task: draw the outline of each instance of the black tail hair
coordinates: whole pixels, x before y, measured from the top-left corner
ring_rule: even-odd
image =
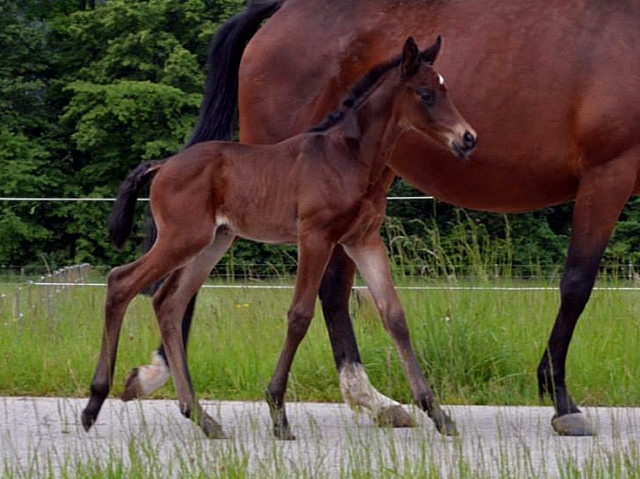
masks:
[[[128,238],[131,232],[133,225],[136,201],[141,190],[150,180],[159,167],[165,160],[160,161],[149,161],[142,164],[137,167],[129,173],[124,181],[120,186],[113,210],[109,218],[109,232],[112,243],[120,250]]]
[[[280,8],[282,0],[258,0],[253,2],[242,12],[229,19],[218,31],[212,41],[208,58],[209,72],[205,87],[205,93],[196,126],[192,135],[186,146],[190,146],[199,142],[215,140],[231,140],[237,124],[238,80],[240,62],[248,41],[253,37],[259,28],[262,21],[270,17]]]
[[[245,10],[230,18],[217,32],[211,42],[207,62],[209,67],[204,96],[195,128],[185,148],[201,142],[216,140],[232,140],[237,125],[238,83],[240,61],[247,44],[258,30],[262,21],[270,17],[279,10],[284,0],[255,0],[249,4]],[[151,216],[146,227],[146,233],[142,247],[143,251],[148,251],[155,241],[157,234],[157,228]],[[144,294],[152,295],[158,289],[160,282],[144,291]],[[164,353],[162,346],[159,352]]]

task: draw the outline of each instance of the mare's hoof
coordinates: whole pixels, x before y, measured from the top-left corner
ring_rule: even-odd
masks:
[[[588,421],[583,413],[572,413],[559,416],[554,416],[551,421],[552,426],[556,433],[563,436],[591,436],[596,435],[597,431],[595,427]]]
[[[203,419],[200,425],[205,435],[210,439],[226,439],[227,437],[223,431],[221,425],[217,423],[214,419],[207,415]]]
[[[81,420],[84,430],[88,432],[90,429],[95,423],[97,418],[97,414],[89,411],[86,408],[81,414]]]
[[[380,427],[403,428],[416,427],[417,425],[413,418],[406,412],[402,406],[398,405],[394,405],[380,410],[373,418],[376,424]]]
[[[125,402],[142,397],[144,394],[141,387],[139,377],[139,368],[136,367],[132,369],[125,383],[124,389],[121,395],[121,400]]]

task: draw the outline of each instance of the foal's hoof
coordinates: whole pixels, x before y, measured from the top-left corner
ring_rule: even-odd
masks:
[[[437,430],[440,434],[447,436],[458,436],[459,434],[455,423],[444,411],[440,411],[438,414],[433,416],[434,423]]]
[[[288,423],[282,424],[277,424],[277,423],[273,425],[273,434],[275,438],[279,440],[290,441],[296,440],[296,436],[291,432],[291,429]]]
[[[438,431],[442,434],[446,436],[456,436],[460,435],[455,424],[447,415],[444,424],[439,427],[438,426]]]
[[[126,380],[124,389],[121,395],[121,400],[125,402],[145,396],[144,395],[140,382],[139,375],[139,368],[138,367],[132,369],[127,379]]]
[[[417,425],[413,418],[406,412],[402,406],[398,405],[394,405],[380,410],[373,418],[374,422],[380,427],[403,428],[416,427]]]
[[[591,436],[596,435],[597,431],[595,427],[588,421],[583,413],[572,413],[559,416],[554,416],[551,421],[552,426],[556,433],[563,436]]]
[[[217,423],[214,419],[207,415],[202,420],[200,425],[205,435],[210,439],[226,439],[227,437],[223,431],[221,425]]]
[[[91,412],[87,408],[82,411],[81,416],[81,420],[84,430],[88,432],[93,425],[95,424],[97,417],[97,413]]]
[[[165,360],[156,352],[152,357],[151,364],[138,367],[132,369],[125,383],[125,387],[121,397],[122,401],[127,401],[143,397],[148,396],[165,384],[171,375]]]

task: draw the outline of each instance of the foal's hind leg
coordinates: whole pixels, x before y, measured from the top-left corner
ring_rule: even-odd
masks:
[[[234,235],[220,232],[215,238],[211,246],[204,250],[186,266],[172,273],[154,297],[153,302],[162,335],[163,344],[167,354],[167,358],[172,372],[182,414],[200,425],[205,434],[211,438],[225,438],[224,434],[220,425],[206,413],[197,401],[190,376],[181,329],[182,316],[189,302],[205,280],[212,269],[233,242]]]
[[[575,202],[569,251],[561,284],[561,305],[544,354],[538,369],[538,381],[541,398],[547,392],[554,403],[556,412],[552,420],[553,427],[560,435],[593,435],[595,431],[585,418],[570,396],[565,383],[565,363],[569,345],[577,322],[590,296],[602,255],[621,210],[632,192],[636,179],[635,169],[639,155],[636,150],[635,155],[623,156],[613,161],[593,167],[583,173]]]
[[[125,382],[125,387],[120,399],[127,401],[150,395],[165,384],[167,380],[171,377],[167,356],[164,345],[161,344],[161,347],[153,353],[151,364],[133,368]],[[231,232],[224,228],[219,228],[216,233],[216,237],[211,247],[215,255],[214,266],[218,262],[233,242],[234,236]],[[196,293],[189,302],[183,315],[181,326],[182,335],[185,352],[187,349],[187,344],[188,334],[195,307]]]
[[[284,398],[290,369],[297,349],[307,331],[313,315],[316,297],[318,292],[322,276],[333,248],[334,244],[321,238],[320,235],[301,237],[299,241],[299,261],[294,296],[288,315],[288,324],[285,342],[273,374],[267,389],[266,396],[273,422],[273,432],[276,438],[286,440],[292,440],[296,438],[291,432],[285,412]]]
[[[385,328],[391,336],[397,349],[406,376],[409,382],[414,400],[432,419],[438,431],[443,434],[450,435],[457,435],[455,425],[448,416],[441,408],[421,371],[411,345],[410,336],[404,313],[392,282],[385,248],[379,236],[376,235],[365,242],[353,245],[345,246],[345,250],[353,259],[371,293],[382,318]]]
[[[127,401],[141,397],[148,396],[163,386],[171,376],[166,353],[162,342],[159,347],[152,353],[150,364],[133,368],[125,382],[125,387],[120,399]],[[182,325],[182,334],[185,350],[187,350],[187,346],[191,324],[195,308],[197,294],[192,298],[187,307],[183,316]],[[143,251],[146,252],[153,244],[157,236],[157,227],[151,215],[147,230],[145,240],[143,243]],[[161,285],[157,284],[154,289],[144,291],[144,294],[153,295]]]
[[[108,280],[107,298],[105,304],[105,326],[103,334],[100,355],[91,385],[91,394],[88,404],[82,413],[82,421],[83,425],[86,431],[93,425],[108,394],[112,383],[120,331],[124,315],[130,301],[142,290],[160,279],[170,272],[174,267],[171,262],[167,262],[166,258],[172,252],[160,247],[155,247],[140,259],[127,265],[113,269],[109,275]]]

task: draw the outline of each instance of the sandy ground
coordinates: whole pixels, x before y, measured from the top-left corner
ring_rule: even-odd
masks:
[[[270,434],[268,410],[262,402],[203,401],[204,406],[223,426],[229,438],[224,440],[207,440],[195,426],[181,416],[175,401],[151,400],[123,403],[118,400],[107,400],[97,423],[88,434],[82,428],[78,416],[85,403],[85,399],[47,398],[0,398],[0,472],[1,476],[37,477],[45,473],[56,475],[85,475],[92,471],[111,472],[119,478],[118,468],[139,468],[145,475],[171,477],[204,474],[208,477],[233,475],[263,477],[349,477],[359,471],[375,476],[423,476],[428,473],[451,477],[583,477],[605,471],[604,477],[611,477],[618,470],[630,472],[640,470],[640,408],[586,408],[587,415],[598,427],[598,436],[583,438],[558,437],[550,427],[551,407],[514,407],[454,406],[446,408],[457,423],[460,434],[457,438],[440,437],[427,417],[413,407],[408,407],[420,426],[415,428],[390,430],[376,427],[367,416],[355,413],[341,404],[289,403],[288,413],[297,441],[275,441]]]

